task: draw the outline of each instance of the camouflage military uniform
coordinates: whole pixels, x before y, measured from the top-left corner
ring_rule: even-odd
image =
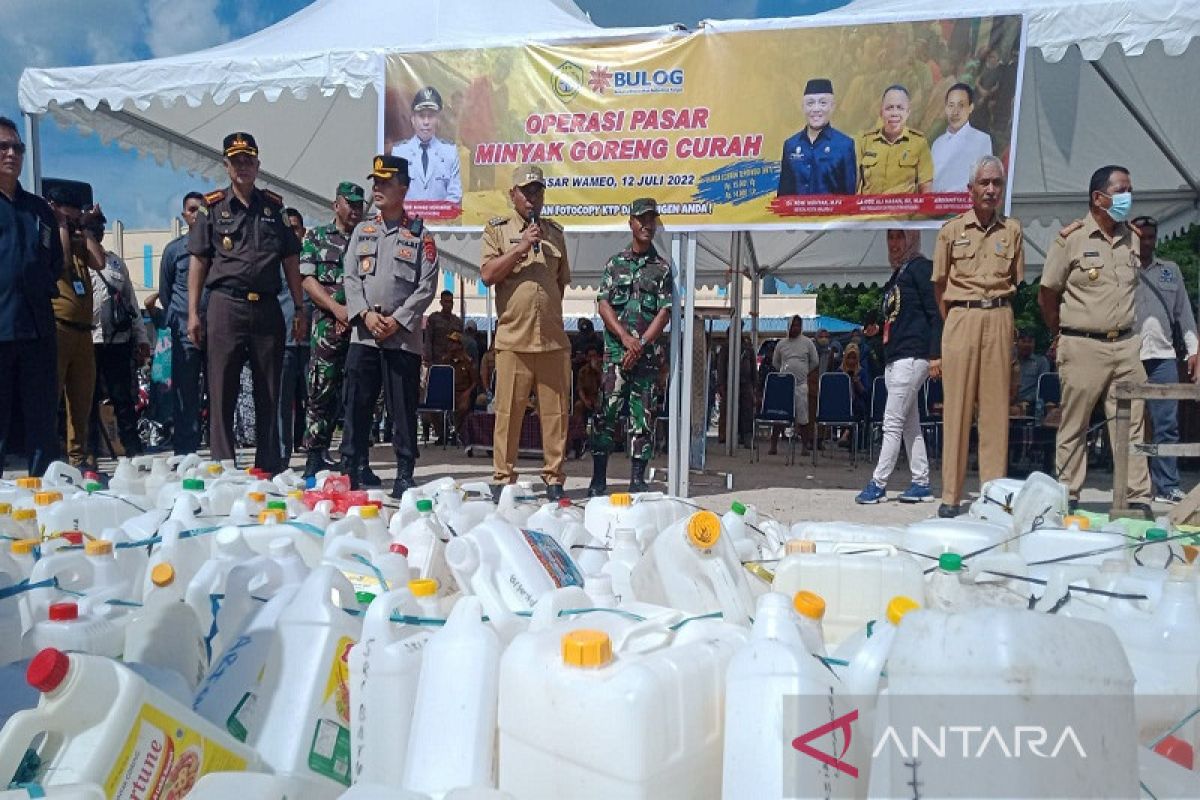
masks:
[[[604,334],[605,352],[600,404],[592,419],[591,448],[594,455],[611,453],[617,420],[627,402],[630,435],[633,441],[633,458],[649,462],[653,454],[652,439],[661,353],[659,341],[647,343],[639,360],[630,371],[621,368],[626,349],[621,341],[606,329]],[[661,309],[671,308],[673,288],[669,264],[652,248],[639,255],[628,249],[609,260],[602,277],[598,297],[611,305],[621,323],[631,334],[642,336]]]
[[[316,307],[312,328],[310,362],[308,376],[308,395],[304,447],[309,452],[321,452],[329,447],[335,418],[337,401],[340,397],[346,358],[350,342],[350,329],[346,327],[338,331],[336,318]],[[341,232],[334,223],[310,229],[305,237],[300,258],[301,276],[313,276],[336,302],[345,305],[346,299],[343,284],[343,256],[350,237]]]

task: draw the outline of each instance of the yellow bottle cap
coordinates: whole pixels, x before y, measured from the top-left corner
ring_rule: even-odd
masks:
[[[794,595],[793,604],[796,611],[803,616],[820,621],[826,613],[826,603],[821,596],[811,591],[801,590]]]
[[[610,496],[610,505],[614,507],[627,507],[631,505],[632,501],[631,495],[627,493],[615,493]]]
[[[108,555],[113,553],[113,542],[101,539],[90,539],[85,542],[84,549],[86,555]]]
[[[789,539],[785,544],[785,555],[789,555],[801,553],[808,554],[815,553],[817,548],[814,541],[802,539]]]
[[[12,541],[10,548],[11,553],[15,555],[27,555],[32,554],[34,550],[40,543],[40,539],[28,538],[26,539],[17,539]]]
[[[219,464],[209,464],[207,467],[207,472],[211,475],[220,475],[225,469]]]
[[[12,516],[15,521],[23,521],[36,519],[36,512],[30,508],[18,508],[13,511]]]
[[[0,503],[0,515],[7,515],[12,513],[12,507],[10,503]]]
[[[38,506],[46,506],[63,499],[62,493],[58,491],[50,490],[48,491],[39,491],[34,496],[34,504]]]
[[[263,524],[284,523],[286,520],[286,512],[280,509],[263,509],[258,516],[258,523]]]
[[[610,637],[603,631],[588,629],[580,629],[569,632],[562,637],[562,656],[565,664],[578,667],[603,667],[612,661],[612,649]]]
[[[153,584],[158,587],[164,587],[169,585],[174,582],[176,575],[174,567],[168,562],[163,562],[156,565],[151,571],[151,579]]]
[[[1082,530],[1090,530],[1090,518],[1079,515],[1068,515],[1063,518],[1063,524],[1065,528],[1069,528],[1075,526]]]
[[[902,595],[897,595],[892,598],[887,605],[886,614],[887,620],[894,626],[899,624],[902,618],[910,612],[920,608],[919,603],[910,597]]]
[[[692,515],[687,524],[687,535],[691,543],[698,548],[708,549],[714,546],[721,536],[720,518],[712,511],[702,510]]]
[[[266,497],[265,493],[257,491],[251,491],[247,493],[247,498],[252,501],[258,503],[263,503],[266,501]]]
[[[408,589],[415,597],[424,597],[436,595],[439,585],[437,579],[410,579],[408,583]]]
[[[358,506],[358,515],[363,519],[375,519],[379,517],[379,507],[373,504],[367,504],[369,505]]]
[[[42,482],[40,477],[27,476],[16,479],[16,483],[17,487],[25,489],[40,489]]]
[[[293,499],[302,500],[304,493],[302,490],[296,489],[288,491],[287,496],[289,499]]]

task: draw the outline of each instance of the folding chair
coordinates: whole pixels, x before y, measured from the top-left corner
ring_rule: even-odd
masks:
[[[438,413],[442,414],[443,448],[447,448],[450,437],[448,421],[455,408],[454,366],[448,365],[432,365],[429,369],[425,399],[418,406],[418,413]]]
[[[876,441],[876,434],[882,431],[884,416],[888,394],[885,380],[883,376],[878,376],[873,379],[870,398],[869,429],[868,443],[869,451],[869,457],[874,461],[874,445]]]
[[[834,433],[842,429],[848,429],[850,433],[850,458],[852,467],[857,463],[857,441],[860,423],[854,416],[851,377],[844,372],[828,372],[820,377],[817,402],[815,443],[820,441],[822,428],[830,430],[830,444],[834,444]],[[814,446],[813,453],[813,462],[816,466],[818,448]]]
[[[753,452],[754,460],[758,461],[760,457],[759,448],[758,429],[763,426],[787,425],[793,427],[787,465],[794,463],[796,436],[795,426],[796,422],[795,405],[795,378],[791,373],[773,372],[766,376],[760,410],[754,420],[754,447]]]

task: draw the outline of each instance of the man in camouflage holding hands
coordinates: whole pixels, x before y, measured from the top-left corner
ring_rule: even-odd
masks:
[[[340,397],[350,337],[343,280],[343,259],[350,235],[362,218],[364,203],[364,188],[345,180],[338,185],[333,205],[334,219],[332,223],[310,229],[304,238],[300,260],[303,288],[316,308],[311,337],[311,353],[307,387],[308,395],[304,445],[308,455],[304,473],[306,477],[337,466],[326,461],[325,454],[330,445],[337,404]]]
[[[602,277],[598,295],[599,313],[605,325],[605,355],[601,400],[592,422],[591,445],[593,456],[593,476],[588,491],[590,497],[603,495],[606,490],[607,461],[611,451],[618,417],[627,401],[629,409],[628,425],[633,447],[629,492],[646,492],[645,470],[653,452],[653,433],[661,352],[656,342],[669,322],[673,288],[670,265],[657,252],[652,242],[660,221],[656,201],[650,197],[634,200],[630,207],[631,245],[608,262]]]

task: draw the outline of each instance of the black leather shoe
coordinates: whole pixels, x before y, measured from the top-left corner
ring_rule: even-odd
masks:
[[[1153,520],[1154,517],[1152,508],[1150,504],[1142,502],[1132,502],[1128,504],[1129,509],[1140,512],[1146,520]]]
[[[942,503],[939,507],[937,513],[938,517],[943,519],[956,518],[961,514],[959,506]]]
[[[361,484],[365,487],[378,487],[382,485],[382,481],[371,469],[369,463],[364,462],[360,468],[360,476]]]
[[[651,489],[645,479],[645,474],[647,466],[647,462],[640,459],[633,459],[631,463],[631,477],[629,487],[629,493],[639,493],[646,492]]]
[[[549,502],[557,502],[562,499],[565,495],[564,489],[562,484],[547,484],[546,497]]]
[[[390,494],[390,496],[398,500],[401,499],[405,491],[416,487],[416,483],[411,477],[403,476],[395,478]]]
[[[325,459],[322,453],[318,451],[308,453],[303,477],[313,477],[320,471],[337,469],[338,465],[330,462]]]
[[[608,454],[593,453],[593,475],[587,491],[588,497],[595,497],[604,496],[607,490],[606,477],[608,458]]]

